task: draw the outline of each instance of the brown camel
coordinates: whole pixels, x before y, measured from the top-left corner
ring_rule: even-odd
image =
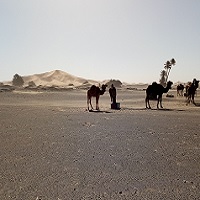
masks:
[[[183,84],[179,84],[178,86],[177,84],[177,96],[183,96],[184,85]]]
[[[90,86],[92,87],[87,91],[87,101],[88,111],[89,109],[89,104],[90,104],[92,111],[93,109],[93,107],[91,101],[92,97],[96,97],[96,110],[99,110],[99,99],[100,95],[103,95],[105,93],[107,85],[105,85],[103,84],[101,88],[101,89],[98,87],[94,85]]]
[[[146,108],[152,109],[151,108],[149,101],[151,96],[158,96],[157,101],[157,109],[159,109],[159,104],[160,102],[160,107],[163,108],[162,103],[162,97],[163,93],[167,93],[171,87],[173,83],[170,81],[167,82],[167,86],[166,88],[161,85],[162,84],[158,84],[155,82],[153,82],[151,86],[150,84],[146,90],[146,98],[145,100],[146,104]]]
[[[198,81],[195,79],[193,79],[193,82],[191,84],[187,85],[186,93],[187,101],[186,105],[187,105],[191,102],[195,105],[196,105],[194,101],[194,97],[197,89],[199,86],[199,81]]]
[[[187,99],[188,95],[187,97],[188,93],[188,89],[192,84],[192,82],[187,82],[186,86],[185,87],[186,93],[185,91],[184,95]]]

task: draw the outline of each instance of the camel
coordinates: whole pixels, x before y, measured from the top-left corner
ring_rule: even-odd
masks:
[[[107,85],[103,84],[101,88],[101,89],[98,87],[94,85],[93,84],[87,92],[87,101],[88,111],[89,109],[89,104],[90,104],[92,111],[93,109],[93,107],[91,101],[92,97],[96,97],[96,110],[99,110],[99,99],[100,95],[103,95],[105,93]]]
[[[159,109],[159,104],[160,102],[160,107],[163,108],[162,103],[162,97],[163,93],[167,93],[171,87],[173,83],[174,82],[169,81],[168,80],[166,88],[165,86],[164,88],[161,84],[158,84],[155,82],[152,83],[152,85],[149,85],[146,90],[146,97],[145,101],[146,103],[146,108],[151,109],[151,107],[149,101],[151,96],[158,96],[157,101],[157,109]]]
[[[183,84],[179,84],[178,86],[177,84],[177,96],[183,96],[184,85]]]
[[[193,82],[191,84],[187,85],[186,93],[187,101],[186,105],[187,105],[191,102],[195,105],[196,105],[194,101],[194,97],[197,89],[199,86],[199,81],[198,81],[195,79],[193,79]]]

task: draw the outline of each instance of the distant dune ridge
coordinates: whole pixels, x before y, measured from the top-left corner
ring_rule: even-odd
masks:
[[[30,75],[26,76],[22,76],[21,74],[18,75],[21,75],[24,81],[24,85],[25,87],[29,85],[29,82],[34,82],[36,86],[48,86],[67,87],[75,87],[79,88],[86,89],[93,85],[99,86],[99,84],[107,84],[109,88],[112,83],[116,87],[121,87],[129,89],[146,89],[148,85],[147,83],[133,83],[131,84],[123,82],[123,83],[119,80],[113,79],[113,77],[112,76],[110,80],[99,81],[87,79],[80,77],[75,76],[61,70],[53,70],[53,71],[37,74]],[[8,81],[3,83],[3,84],[8,85],[12,85],[12,81]],[[173,89],[174,87],[175,89],[179,82],[173,84]]]
[[[92,80],[79,77],[75,76],[61,70],[53,70],[53,71],[37,74],[25,76],[22,76],[22,77],[24,81],[24,86],[28,86],[29,84],[29,82],[34,82],[36,86],[50,86],[67,87],[71,86],[72,87],[88,88],[89,87],[92,85],[107,84],[108,84],[109,88],[112,82],[116,87],[121,87],[122,85],[121,81],[113,79],[101,81]],[[10,81],[6,81],[8,82],[4,82],[4,84],[12,85],[12,82]]]
[[[90,80],[75,76],[63,71],[59,70],[53,70],[53,71],[37,74],[26,76],[22,76],[24,83],[25,86],[29,84],[28,83],[32,81],[38,86],[38,85],[47,86],[78,86],[86,84],[96,84],[99,82],[92,80]]]

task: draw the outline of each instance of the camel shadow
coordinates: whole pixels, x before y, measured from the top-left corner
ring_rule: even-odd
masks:
[[[146,108],[130,108],[124,107],[126,108],[121,108],[122,112],[123,110],[128,111],[126,110],[130,111],[133,111],[146,110]]]
[[[196,108],[197,107],[200,107],[200,103],[195,103]]]
[[[100,113],[113,113],[109,111],[98,110],[88,110],[89,112]]]
[[[173,109],[161,108],[159,109],[155,108],[151,109],[153,108],[149,109],[145,108],[147,110],[160,111],[181,111],[179,112],[184,111],[186,110],[180,109]]]
[[[160,108],[161,109],[153,108],[150,109],[146,108],[124,108],[121,110],[135,111],[149,110],[156,111],[186,111],[182,109],[174,109]]]

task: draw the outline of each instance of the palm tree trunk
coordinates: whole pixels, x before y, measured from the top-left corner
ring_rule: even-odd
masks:
[[[170,67],[167,73],[166,82],[167,84],[167,82],[171,68]]]

